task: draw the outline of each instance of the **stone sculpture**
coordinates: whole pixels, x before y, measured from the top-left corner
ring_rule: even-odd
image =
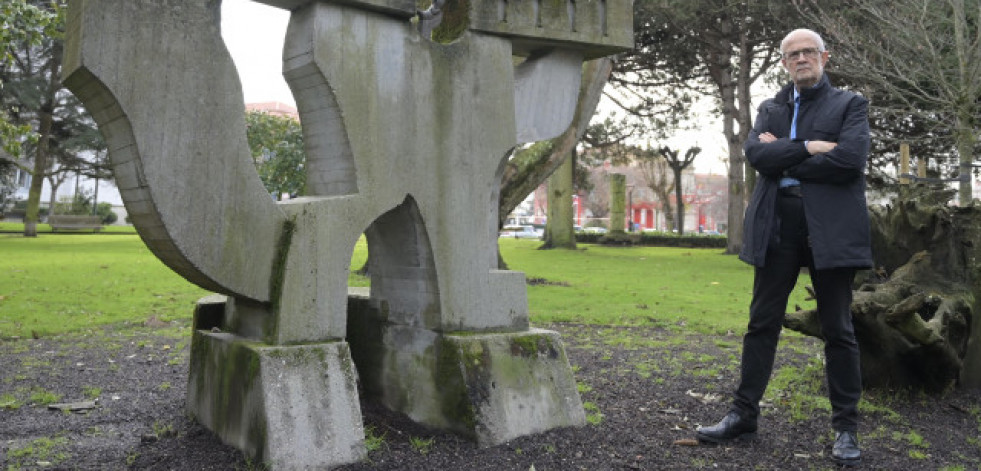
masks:
[[[364,437],[356,380],[367,396],[426,425],[457,431],[489,446],[522,435],[585,422],[582,405],[558,334],[529,327],[523,273],[496,270],[496,209],[502,165],[515,144],[553,137],[565,129],[574,111],[582,60],[629,48],[632,3],[628,0],[468,0],[440,2],[439,15],[464,19],[460,36],[447,45],[419,35],[415,0],[269,0],[261,2],[292,11],[283,57],[283,72],[295,96],[304,130],[308,196],[275,203],[260,184],[247,149],[241,86],[219,32],[220,3],[212,0],[74,0],[70,3],[65,57],[66,85],[86,104],[107,140],[116,180],[133,223],[152,252],[183,277],[215,293],[199,302],[195,314],[187,401],[191,414],[226,441],[273,468],[325,468],[362,459]],[[370,293],[349,296],[347,282],[353,245],[365,233],[372,262]]]

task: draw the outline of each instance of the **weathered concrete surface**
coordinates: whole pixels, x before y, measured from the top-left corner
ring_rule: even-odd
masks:
[[[450,377],[466,391],[474,412],[475,433],[478,444],[485,446],[495,445],[520,436],[565,426],[580,426],[586,423],[584,410],[569,363],[559,336],[556,332],[538,329],[531,329],[520,333],[461,335],[445,335],[440,346],[440,359],[437,364],[437,373],[458,375],[457,379]],[[448,402],[455,397],[446,397]]]
[[[363,424],[358,399],[354,369],[347,343],[335,342],[289,346],[272,346],[250,341],[228,333],[214,333],[200,330],[193,333],[187,405],[196,419],[219,435],[224,441],[246,452],[260,463],[282,469],[324,469],[338,464],[357,461],[365,456]]]
[[[482,446],[495,445],[520,436],[564,426],[585,425],[585,415],[564,348],[557,333],[539,329],[508,333],[456,334],[435,332],[427,329],[385,322],[380,312],[372,307],[365,295],[352,293],[350,304],[350,342],[364,393],[388,407],[403,412],[414,420],[432,427],[452,430],[474,439]]]
[[[546,0],[529,13],[526,2],[454,2],[469,18],[461,34],[446,45],[421,37],[411,22],[414,0],[265,1],[293,11],[284,50],[284,74],[296,98],[304,129],[308,195],[274,204],[260,184],[246,146],[241,88],[218,31],[220,2],[209,0],[73,0],[70,5],[65,83],[84,101],[104,132],[123,197],[142,237],[158,257],[192,282],[228,296],[203,299],[195,312],[188,409],[226,441],[281,469],[329,467],[362,457],[360,421],[347,338],[359,356],[360,373],[385,403],[426,423],[462,432],[487,445],[553,427],[582,424],[584,415],[564,352],[555,333],[530,330],[523,273],[497,270],[497,205],[500,177],[510,150],[520,141],[552,138],[567,127],[573,116],[582,58],[626,45],[601,13],[625,11],[619,2]],[[352,250],[362,232],[368,239],[372,288],[367,298],[349,306],[369,316],[348,315],[347,282]],[[510,18],[491,24],[479,18],[492,3]],[[514,55],[527,58],[515,69]]]
[[[622,234],[625,232],[626,220],[626,212],[625,208],[626,204],[626,176],[623,174],[614,174],[609,174],[610,202],[610,214],[609,231],[612,233]]]
[[[458,2],[449,2],[447,8],[454,6],[469,7],[470,30],[509,37],[512,42],[515,54],[524,56],[551,47],[558,47],[582,51],[587,60],[614,54],[633,47],[633,0],[525,0],[521,1],[479,0],[467,0]]]
[[[284,73],[296,95],[311,168],[345,168],[358,194],[337,197],[332,185],[313,185],[312,192],[330,197],[304,199],[283,204],[309,232],[297,229],[292,244],[331,244],[331,251],[349,254],[362,231],[367,234],[372,255],[373,301],[401,313],[403,318],[427,318],[430,328],[445,330],[517,330],[527,327],[527,306],[523,302],[523,279],[496,271],[496,216],[488,209],[498,186],[496,176],[501,160],[515,143],[513,68],[509,43],[503,39],[466,36],[451,45],[440,45],[421,39],[409,23],[387,16],[327,3],[316,3],[293,12],[284,52]],[[347,265],[309,257],[309,252],[291,249],[284,282],[284,298],[310,299],[323,292],[341,294],[321,304],[317,319],[343,319],[347,277],[338,276]]]
[[[84,102],[106,139],[117,185],[131,219],[148,247],[165,263],[181,275],[208,290],[268,302],[272,267],[286,216],[268,196],[256,174],[246,142],[241,88],[233,62],[222,42],[217,20],[220,3],[203,1],[105,2],[73,0],[69,6],[64,65],[65,84]]]
[[[514,93],[517,139],[517,143],[529,143],[554,137],[565,131],[574,116],[582,74],[581,70],[583,58],[582,51],[558,49],[530,57],[517,66],[514,74],[515,88]]]

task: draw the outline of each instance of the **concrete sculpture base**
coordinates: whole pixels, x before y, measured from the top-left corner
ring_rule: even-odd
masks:
[[[365,456],[363,423],[357,394],[354,368],[347,343],[341,341],[289,346],[271,346],[225,333],[196,330],[193,335],[187,400],[189,412],[206,427],[212,430],[225,442],[241,450],[256,461],[275,469],[323,469],[360,460]]]
[[[349,340],[362,385],[363,392],[369,400],[377,400],[390,409],[406,414],[415,421],[433,427],[453,431],[476,440],[480,446],[492,446],[520,436],[536,433],[558,427],[585,425],[585,415],[572,372],[559,335],[555,332],[537,329],[500,333],[441,333],[421,328],[383,322],[379,310],[371,308],[369,298],[353,295],[349,299]]]

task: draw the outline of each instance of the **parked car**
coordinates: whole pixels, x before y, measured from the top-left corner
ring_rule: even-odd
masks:
[[[585,233],[598,234],[604,234],[608,232],[606,228],[603,227],[591,226],[590,227],[586,227],[584,230]]]
[[[505,226],[499,234],[499,237],[506,238],[540,239],[542,236],[542,232],[536,230],[534,226],[530,225],[519,225],[517,226]]]

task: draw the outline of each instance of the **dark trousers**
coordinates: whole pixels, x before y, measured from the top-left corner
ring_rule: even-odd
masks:
[[[771,375],[776,349],[790,294],[795,286],[801,267],[808,266],[815,293],[825,346],[826,372],[832,409],[832,427],[839,431],[858,431],[858,404],[861,394],[861,380],[859,350],[855,337],[850,308],[855,268],[841,268],[815,270],[810,250],[802,200],[797,196],[779,195],[777,203],[777,211],[780,218],[780,237],[768,247],[765,266],[756,268],[748,329],[743,341],[741,380],[733,401],[733,409],[742,416],[756,418],[759,414],[759,404]]]

